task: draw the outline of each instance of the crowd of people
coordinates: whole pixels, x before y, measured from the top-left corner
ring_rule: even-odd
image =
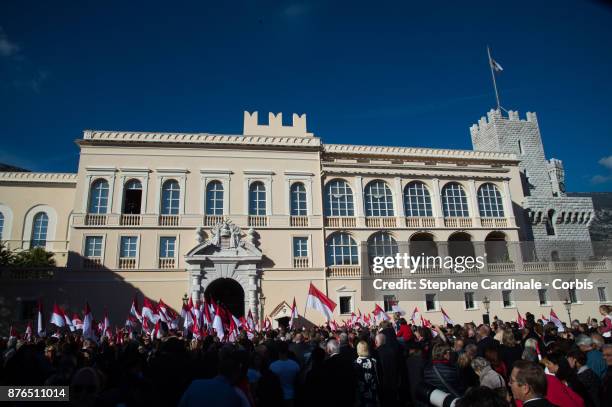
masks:
[[[14,337],[0,341],[3,360],[0,373],[0,385],[45,385],[70,386],[70,403],[79,406],[222,406],[226,407],[293,406],[415,406],[442,405],[442,400],[454,400],[457,407],[518,406],[601,407],[612,406],[612,337],[611,307],[603,305],[600,309],[601,321],[573,322],[562,330],[527,313],[523,328],[515,322],[504,322],[496,318],[489,324],[466,324],[429,327],[411,325],[400,314],[371,327],[354,326],[333,331],[327,326],[291,330],[282,327],[251,335],[243,331],[234,342],[221,341],[213,334],[197,339],[165,328],[158,337],[126,331],[119,337],[94,341],[74,332],[27,340]]]

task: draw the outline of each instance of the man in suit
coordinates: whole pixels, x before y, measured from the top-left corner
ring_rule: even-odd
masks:
[[[541,366],[536,363],[523,360],[515,361],[509,382],[514,399],[522,401],[524,407],[550,407],[555,406],[545,398],[547,388],[547,381],[545,373]]]

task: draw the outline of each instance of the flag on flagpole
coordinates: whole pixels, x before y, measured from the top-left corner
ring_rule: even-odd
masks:
[[[565,329],[562,323],[558,317],[557,316],[553,309],[551,309],[550,314],[550,321],[554,323],[556,326],[558,330],[558,332],[564,332]]]
[[[24,338],[26,341],[30,341],[32,340],[33,332],[32,327],[32,323],[30,320],[27,325],[25,333]]]
[[[16,339],[19,338],[18,332],[17,331],[15,327],[11,325],[9,329],[9,339],[14,338]]]
[[[311,283],[310,284],[307,300],[307,307],[315,309],[321,312],[325,316],[328,321],[331,319],[333,312],[337,304],[327,297],[324,293],[319,290]]]
[[[255,329],[255,325],[252,313],[250,309],[249,310],[247,318],[247,325],[250,331],[254,331]]]
[[[151,301],[146,297],[144,297],[142,311],[141,309],[141,314],[143,318],[147,318],[150,322],[155,323],[156,323],[159,318],[160,318],[157,309]]]
[[[517,321],[516,319],[519,328],[522,329],[525,327],[525,322],[527,321],[523,318],[517,308]]]
[[[73,313],[72,320],[72,324],[77,330],[79,329],[83,329],[83,322],[80,318],[77,313]]]
[[[137,318],[140,322],[142,322],[142,318],[141,314],[138,310],[137,298],[136,295],[135,295],[132,302],[130,312],[130,314]]]
[[[427,328],[431,328],[432,324],[431,323],[428,319],[423,318],[423,316],[421,316],[421,322],[422,326]]]
[[[444,310],[445,309],[441,308],[441,311],[443,319],[443,323],[449,325],[454,325],[454,323],[448,315]]]
[[[496,61],[492,58],[490,58],[490,60],[491,68],[492,68],[494,72],[501,72],[503,71],[503,67]]]
[[[65,312],[65,311],[62,310],[63,316],[65,320],[65,325],[69,328],[70,332],[72,332],[76,331],[76,328],[72,322],[72,321]]]
[[[294,321],[298,318],[298,314],[295,297],[294,296],[293,303],[291,309],[291,314],[289,322],[289,328],[292,329],[293,329]]]
[[[412,324],[416,324],[419,320],[420,318],[420,314],[418,308],[419,307],[415,307],[411,315],[410,319],[412,322]]]
[[[378,322],[390,319],[386,312],[377,304],[375,304],[375,308],[372,313]]]
[[[83,329],[83,337],[86,339],[94,339],[93,326],[93,317],[90,308],[89,304],[86,301],[85,310],[84,308]]]
[[[217,338],[218,336],[221,341],[223,339],[225,335],[222,317],[221,313],[223,312],[222,308],[217,304],[215,312],[215,316],[212,325],[213,329],[217,332]]]
[[[542,313],[541,318],[544,324],[548,324],[550,321],[550,319],[546,318]]]
[[[64,327],[66,323],[65,319],[64,318],[63,312],[59,306],[55,303],[54,303],[52,316],[51,317],[50,323],[54,324],[55,325],[59,328]]]

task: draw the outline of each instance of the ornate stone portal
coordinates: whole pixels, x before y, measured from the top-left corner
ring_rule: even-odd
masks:
[[[250,310],[255,318],[259,320],[259,301],[258,293],[260,289],[260,272],[258,265],[262,258],[262,253],[255,245],[254,229],[249,229],[245,238],[242,234],[241,228],[234,224],[228,219],[214,226],[211,231],[211,236],[208,240],[204,240],[203,228],[198,228],[197,237],[198,245],[188,252],[185,256],[189,278],[189,289],[193,300],[202,299],[205,291],[209,284],[220,278],[231,278],[240,284],[244,292],[245,314]]]

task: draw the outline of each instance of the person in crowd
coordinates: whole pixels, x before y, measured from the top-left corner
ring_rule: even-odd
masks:
[[[599,329],[599,331],[609,344],[612,340],[612,306],[606,305],[604,304],[599,306],[599,312],[602,316],[602,325]]]
[[[607,365],[607,371],[605,376],[602,381],[602,406],[608,406],[612,405],[612,344],[605,344],[602,349],[603,355]]]
[[[588,336],[584,335],[580,335],[576,337],[575,343],[581,351],[585,352],[587,357],[587,366],[602,380],[606,374],[607,370],[607,366],[605,361],[604,361],[602,352],[595,348],[592,338]]]
[[[382,406],[392,406],[397,405],[399,398],[399,391],[401,376],[400,370],[401,356],[400,350],[396,348],[388,343],[388,336],[382,333],[378,333],[375,337],[376,351],[376,358],[379,365],[378,369],[380,382],[380,398]]]
[[[378,393],[379,389],[379,383],[377,367],[377,362],[374,358],[370,357],[369,347],[367,341],[360,341],[357,346],[357,352],[358,356],[355,362],[355,366],[357,381],[357,391],[358,395],[357,400],[357,405],[361,407],[375,407],[379,406],[379,397]]]
[[[497,343],[491,336],[491,330],[489,326],[482,324],[478,329],[477,355],[481,357],[485,357],[485,350],[492,348],[497,347]]]
[[[460,398],[465,389],[459,378],[457,367],[450,364],[450,347],[442,343],[438,343],[433,347],[432,354],[432,361],[424,368],[424,381],[429,384],[441,390]]]
[[[399,328],[396,335],[399,341],[405,344],[411,340],[413,336],[412,330],[410,328],[407,322],[404,318],[400,318],[399,321]]]
[[[509,407],[509,404],[505,397],[500,396],[496,391],[485,386],[479,386],[468,389],[468,390],[463,397],[458,400],[455,405],[457,407]]]
[[[350,344],[349,339],[349,334],[343,332],[338,335],[339,341],[340,350],[339,352],[341,356],[351,363],[357,358],[357,352],[354,347]]]
[[[515,362],[509,381],[512,395],[518,406],[529,407],[555,407],[546,397],[547,391],[547,379],[543,369],[537,363],[521,360]]]
[[[550,382],[551,391],[554,389],[559,389],[558,393],[562,394],[565,400],[558,399],[558,404],[571,402],[577,405],[586,405],[589,397],[586,387],[582,384],[578,378],[575,370],[571,369],[565,355],[559,351],[548,352],[546,357],[542,361],[546,368],[545,371]],[[560,386],[553,378],[553,377],[559,380]]]
[[[477,352],[477,346],[474,344],[467,344],[463,352],[457,359],[456,363],[459,376],[464,388],[468,388],[478,386],[480,381],[478,376],[472,368],[471,363],[476,356]]]
[[[521,358],[523,350],[518,341],[517,341],[511,328],[503,329],[503,331],[501,342],[499,349],[500,359],[504,362],[508,375],[505,377],[508,378],[509,374],[512,370],[515,361],[522,359]]]
[[[582,384],[588,393],[588,397],[584,397],[587,406],[601,407],[602,386],[600,378],[586,365],[586,355],[580,349],[572,349],[567,355],[567,360],[569,367],[575,371],[578,379]]]
[[[479,378],[480,386],[487,387],[498,392],[504,399],[506,396],[506,383],[503,377],[498,373],[492,369],[491,365],[487,359],[481,357],[477,357],[471,362],[471,366]]]
[[[285,406],[290,407],[294,405],[293,401],[295,396],[295,384],[300,368],[298,363],[288,357],[289,351],[289,347],[287,341],[282,341],[277,344],[278,354],[278,360],[271,363],[269,369],[278,376],[283,390],[283,397],[285,401]]]
[[[325,397],[325,401],[331,405],[352,405],[355,401],[356,380],[354,371],[353,362],[348,360],[340,354],[339,342],[335,339],[329,339],[326,344],[326,351],[328,356],[323,365],[323,378],[324,382],[323,393],[319,395]]]

